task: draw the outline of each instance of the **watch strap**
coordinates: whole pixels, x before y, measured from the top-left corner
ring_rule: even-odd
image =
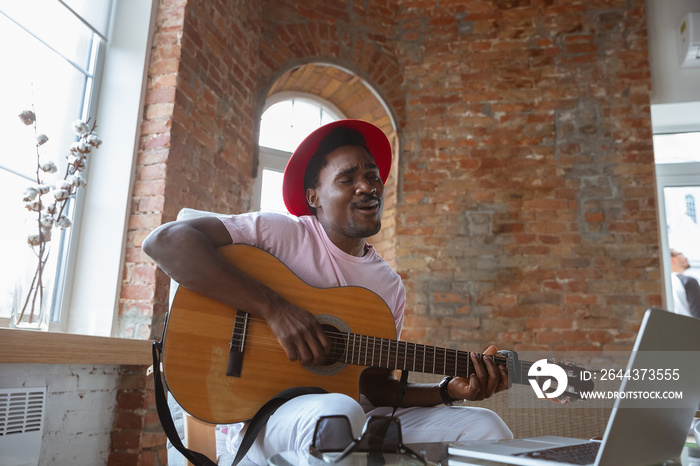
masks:
[[[454,377],[450,376],[446,376],[438,383],[439,393],[443,403],[447,406],[452,406],[455,401],[449,396],[448,389],[448,384]]]

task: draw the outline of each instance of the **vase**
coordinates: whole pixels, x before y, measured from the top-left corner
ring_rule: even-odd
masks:
[[[32,254],[33,260],[28,260],[17,278],[14,289],[10,320],[10,327],[20,329],[47,331],[49,327],[53,290],[53,270],[47,269],[45,261],[40,271],[38,258]]]

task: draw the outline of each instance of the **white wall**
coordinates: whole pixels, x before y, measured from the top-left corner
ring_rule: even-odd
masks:
[[[45,419],[39,466],[58,465],[106,465],[110,450],[111,434],[119,380],[119,366],[86,365],[0,364],[0,388],[14,388],[47,387]]]
[[[676,39],[681,21],[687,12],[700,12],[700,0],[646,0],[646,9],[649,49],[649,58],[652,76],[652,105],[700,101],[700,68],[680,68]]]

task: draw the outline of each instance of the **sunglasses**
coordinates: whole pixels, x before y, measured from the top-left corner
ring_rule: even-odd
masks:
[[[402,439],[400,422],[398,418],[387,416],[370,416],[365,423],[360,438],[354,438],[352,432],[349,419],[343,415],[321,416],[317,421],[310,450],[311,455],[330,464],[340,463],[352,453],[357,452],[366,452],[371,454],[402,455],[398,462],[393,460],[393,464],[417,465],[426,465],[425,459],[404,445]]]

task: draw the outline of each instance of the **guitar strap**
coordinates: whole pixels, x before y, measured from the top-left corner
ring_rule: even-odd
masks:
[[[395,402],[391,416],[394,417],[395,414],[403,398],[406,391],[409,372],[408,370],[402,370],[400,381],[400,385],[397,394],[397,398]]]
[[[155,397],[157,413],[163,429],[171,443],[183,456],[193,464],[200,466],[217,466],[215,462],[210,459],[205,455],[201,453],[187,449],[183,444],[178,434],[174,424],[170,410],[168,406],[160,370],[161,365],[162,345],[162,341],[154,341],[152,348]]]
[[[156,407],[161,424],[170,442],[187,460],[198,466],[216,466],[218,465],[204,454],[185,448],[176,430],[167,401],[161,375],[160,366],[162,354],[162,341],[154,342],[152,347],[153,359],[153,370],[154,374]],[[236,466],[245,456],[269,418],[282,404],[300,395],[328,393],[319,387],[293,387],[279,393],[261,407],[251,420],[245,433],[232,465]]]

